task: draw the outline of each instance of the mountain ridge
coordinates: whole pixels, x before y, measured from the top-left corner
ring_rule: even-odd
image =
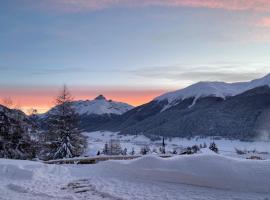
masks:
[[[177,101],[186,99],[194,97],[194,101],[192,105],[197,102],[196,101],[196,100],[202,97],[212,96],[215,97],[219,97],[225,99],[228,97],[237,95],[254,88],[267,85],[270,86],[270,74],[267,74],[267,75],[261,78],[253,80],[246,82],[240,82],[230,83],[214,81],[214,82],[205,81],[203,82],[199,82],[182,89],[170,92],[163,94],[158,97],[155,98],[154,101],[162,101],[166,100],[169,102],[165,106],[163,110],[163,111],[169,108],[174,105]]]

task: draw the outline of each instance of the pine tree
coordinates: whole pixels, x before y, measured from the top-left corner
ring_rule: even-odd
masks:
[[[35,154],[35,150],[33,147],[33,143],[29,135],[28,134],[28,130],[24,125],[22,122],[22,117],[20,111],[16,111],[8,109],[3,107],[1,110],[0,115],[0,157],[2,158],[17,159],[30,159],[34,158]]]
[[[124,148],[122,152],[122,155],[127,155],[127,148]]]
[[[199,145],[194,145],[190,148],[192,149],[192,154],[196,153],[201,149],[197,146]]]
[[[130,153],[130,155],[135,155],[135,151],[134,147],[133,147]]]
[[[141,154],[144,155],[148,154],[150,151],[150,149],[148,145],[146,145],[142,147],[140,151]]]
[[[209,149],[215,152],[215,153],[219,153],[217,152],[219,151],[217,146],[215,143],[215,142],[213,142],[209,145]]]
[[[108,143],[106,142],[103,149],[102,153],[106,155],[110,154],[109,153],[109,150]]]
[[[56,105],[55,110],[49,114],[48,120],[47,125],[48,123],[48,131],[45,137],[45,147],[41,154],[43,159],[47,160],[50,159],[55,159],[70,158],[74,157],[79,156],[83,153],[86,147],[86,139],[80,132],[78,128],[78,118],[74,110],[71,105],[72,99],[71,95],[65,85],[56,100]]]
[[[165,140],[163,136],[162,145],[159,150],[161,154],[165,154],[166,152],[166,148],[165,150],[166,145],[165,144]]]

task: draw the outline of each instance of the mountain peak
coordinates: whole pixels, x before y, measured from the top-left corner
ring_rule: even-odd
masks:
[[[177,101],[189,98],[195,98],[195,103],[197,99],[198,99],[202,97],[213,96],[222,98],[226,99],[226,97],[230,96],[234,96],[242,93],[251,89],[252,89],[263,86],[270,86],[270,74],[269,74],[265,76],[264,77],[247,82],[226,83],[224,82],[199,82],[182,89],[164,94],[154,99],[160,101],[167,100],[169,104],[165,107],[168,108],[174,105]]]
[[[95,100],[106,100],[106,98],[102,95],[100,95],[96,97]]]

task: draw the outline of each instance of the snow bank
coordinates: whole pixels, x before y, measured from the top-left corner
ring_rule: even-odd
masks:
[[[69,173],[69,169],[63,166],[55,165],[46,165],[42,163],[22,160],[18,160],[0,159],[0,175],[1,179],[10,180],[41,180],[48,179],[52,177],[63,177],[68,178],[70,177]]]
[[[71,199],[70,194],[65,191],[62,191],[61,188],[67,185],[72,179],[70,175],[70,170],[67,166],[51,165],[47,165],[39,162],[35,162],[18,160],[14,160],[0,159],[0,199],[11,200],[18,200],[22,199],[29,200],[46,200],[50,199],[52,200]]]
[[[32,166],[36,165],[36,163],[27,161],[9,160],[5,159],[0,159],[0,175],[1,179],[5,179],[20,180],[28,180],[32,179],[33,175],[33,172],[25,167],[27,166],[34,165]]]
[[[145,199],[153,200],[166,199],[215,199],[218,197],[220,199],[262,199],[270,196],[270,161],[262,161],[246,160],[222,156],[205,152],[206,154],[186,156],[180,156],[164,159],[154,156],[146,156],[135,160],[123,161],[109,161],[103,162],[93,165],[48,165],[37,162],[9,160],[0,159],[0,196],[9,199],[45,200],[50,199],[103,199],[105,193],[109,197],[114,197],[109,199],[136,199],[140,200]],[[85,197],[75,193],[76,187],[86,190]],[[73,189],[68,187],[72,183],[76,185]]]
[[[148,156],[140,158],[136,160],[128,161],[109,161],[99,165],[105,170],[109,168],[114,171],[114,174],[118,173],[119,176],[130,176],[138,178],[152,180],[162,182],[167,182],[181,184],[186,184],[205,187],[209,187],[218,189],[222,189],[247,192],[251,192],[270,193],[270,161],[262,161],[246,160],[226,157],[218,155],[213,155],[210,154],[206,155],[182,156],[172,157],[174,158],[165,159],[153,156]]]

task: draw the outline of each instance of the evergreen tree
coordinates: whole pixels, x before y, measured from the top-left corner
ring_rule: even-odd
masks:
[[[134,147],[133,147],[130,153],[130,155],[135,155],[135,151]]]
[[[122,150],[122,155],[127,155],[127,148],[124,148],[123,152]]]
[[[207,148],[207,145],[204,141],[203,148]]]
[[[74,110],[71,105],[72,99],[71,95],[65,85],[56,100],[56,108],[49,115],[47,123],[48,125],[48,131],[45,137],[45,147],[41,154],[43,159],[47,160],[49,159],[53,159],[70,158],[74,157],[79,156],[83,153],[86,147],[86,139],[80,132],[78,128],[78,118]]]
[[[164,147],[166,147],[165,143],[165,139],[163,136],[162,145],[159,150],[160,150],[161,155],[162,154],[165,154],[166,152],[166,148]]]
[[[108,143],[106,142],[103,149],[102,153],[106,155],[110,154],[109,153],[109,150]]]
[[[215,143],[215,142],[213,142],[209,145],[209,149],[215,152],[215,153],[219,153],[217,152],[219,151],[217,146]]]
[[[198,152],[200,149],[197,145],[194,145],[191,147],[192,151],[193,154]]]
[[[35,154],[35,150],[33,147],[33,143],[29,135],[28,134],[28,129],[26,126],[26,124],[22,123],[23,119],[22,115],[19,111],[11,110],[7,108],[3,107],[2,109],[1,107],[0,118],[0,157],[2,158],[17,159],[30,159],[34,158]]]
[[[142,147],[140,152],[142,155],[146,155],[147,154],[150,152],[150,149],[148,145],[146,145]]]

